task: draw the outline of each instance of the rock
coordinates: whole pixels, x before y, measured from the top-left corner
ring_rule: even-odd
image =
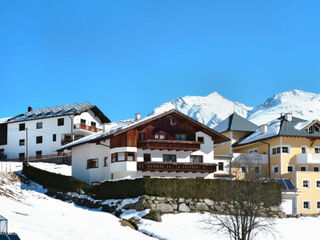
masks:
[[[213,206],[214,205],[214,201],[213,201],[209,199],[204,199],[204,203],[205,203],[209,206]]]
[[[159,201],[165,201],[167,199],[164,197],[157,197],[155,198]]]
[[[190,208],[184,203],[180,203],[182,204],[179,204],[179,206],[178,210],[181,212],[190,212]]]
[[[153,210],[155,210],[156,209],[156,205],[152,203],[150,205],[150,209]]]
[[[183,198],[179,198],[178,201],[178,203],[184,203],[185,201],[185,199]]]
[[[139,224],[141,224],[140,220],[135,218],[131,218],[127,220],[134,226],[135,230],[138,230],[139,226],[138,228]]]
[[[123,213],[121,209],[119,209],[115,211],[114,214],[115,216],[120,217],[121,214]]]
[[[169,204],[163,203],[158,203],[160,204],[156,205],[156,210],[161,212],[164,213],[170,213],[174,211],[173,207]]]
[[[101,209],[101,210],[105,212],[112,213],[116,210],[116,206],[103,205]]]
[[[174,209],[174,210],[178,210],[178,204],[174,203],[172,205]]]
[[[190,210],[195,211],[196,209],[195,205],[194,204],[190,204],[188,205],[190,209]]]
[[[191,202],[193,200],[191,198],[187,198],[186,200],[185,198],[185,201],[187,204]]]
[[[127,226],[135,230],[137,230],[129,221],[124,219],[121,219],[119,220],[122,226]]]
[[[208,206],[204,203],[200,202],[197,202],[195,206],[197,211],[209,211],[209,210]]]
[[[148,201],[146,201],[144,197],[140,197],[138,201],[136,202],[127,204],[122,207],[122,208],[127,210],[131,209],[135,209],[137,211],[142,211],[146,209],[150,208],[150,205]]]
[[[161,217],[161,213],[160,211],[150,210],[148,214],[142,217],[142,218],[151,220],[155,221],[160,222],[162,221]]]

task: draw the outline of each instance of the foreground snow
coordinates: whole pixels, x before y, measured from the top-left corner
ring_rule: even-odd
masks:
[[[118,218],[110,214],[104,212],[89,210],[77,206],[73,204],[54,199],[49,197],[44,194],[45,190],[36,184],[27,185],[23,183],[19,183],[16,177],[11,177],[6,173],[0,173],[0,214],[9,220],[9,231],[18,233],[22,240],[32,240],[39,239],[43,240],[70,239],[84,240],[115,239],[125,239],[129,237],[132,239],[152,239],[142,233],[136,231],[128,227],[121,226]]]

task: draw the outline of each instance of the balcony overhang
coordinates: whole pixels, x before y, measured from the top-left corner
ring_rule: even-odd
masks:
[[[211,164],[197,163],[199,164],[193,163],[176,163],[156,162],[137,162],[137,170],[140,171],[161,172],[179,172],[206,173],[212,173],[216,172],[216,164]]]
[[[80,131],[91,132],[95,132],[102,131],[102,129],[98,128],[95,126],[85,125],[87,124],[81,123],[76,123],[78,124],[74,124],[74,131]]]
[[[187,151],[196,151],[200,150],[200,146],[201,142],[191,141],[187,141],[167,140],[153,140],[148,139],[150,140],[139,140],[138,143],[138,148],[156,150],[175,150],[180,151],[178,150]]]

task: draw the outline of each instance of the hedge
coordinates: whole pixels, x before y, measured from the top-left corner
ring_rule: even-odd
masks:
[[[28,178],[44,186],[44,187],[48,187],[56,190],[63,191],[78,192],[81,190],[88,192],[90,186],[83,182],[72,177],[54,173],[39,169],[28,164],[28,163],[24,162],[23,167],[22,173]]]
[[[90,186],[83,182],[72,177],[53,173],[36,168],[28,164],[24,164],[23,171],[24,175],[34,181],[42,185],[61,191],[79,192],[80,189],[97,199],[112,199],[133,198],[143,195],[178,198],[194,198],[192,199],[208,198],[217,201],[223,201],[232,198],[242,200],[246,197],[246,193],[256,196],[256,202],[263,202],[268,205],[277,206],[281,204],[281,184],[273,182],[264,183],[259,181],[255,182],[242,181],[234,180],[234,181],[218,179],[199,179],[195,178],[189,179],[179,179],[171,178],[167,179],[161,178],[141,178],[130,180],[106,181],[98,185]]]

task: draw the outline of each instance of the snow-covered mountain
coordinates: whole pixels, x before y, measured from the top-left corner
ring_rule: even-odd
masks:
[[[226,118],[235,111],[237,113],[242,116],[246,118],[248,111],[252,110],[253,108],[240,103],[231,101],[221,96],[218,92],[214,92],[209,95],[204,97],[200,96],[188,96],[182,97],[177,99],[163,104],[151,113],[154,114],[167,111],[171,109],[176,109],[181,112],[193,118],[210,127],[213,127]]]
[[[172,109],[176,109],[210,127],[213,127],[226,118],[234,112],[248,119],[258,125],[260,125],[270,121],[280,116],[281,114],[289,112],[293,114],[293,116],[308,120],[320,119],[320,94],[306,92],[299,90],[292,90],[290,91],[277,94],[272,97],[267,99],[263,104],[258,105],[255,107],[250,107],[238,102],[234,102],[225,98],[216,92],[204,97],[198,96],[186,96],[163,104],[151,113],[154,114],[166,111]]]

